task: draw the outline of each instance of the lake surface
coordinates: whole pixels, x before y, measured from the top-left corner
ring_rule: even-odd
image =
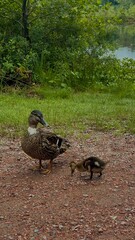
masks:
[[[118,46],[119,46],[114,52],[115,57],[122,60],[124,58],[130,58],[135,60],[135,26],[133,25],[129,25],[127,26],[122,26],[117,30],[115,38],[116,41]]]
[[[114,54],[118,60],[119,59],[122,60],[124,58],[130,58],[135,60],[135,50],[133,50],[129,47],[122,47],[118,48],[117,50],[115,50]]]

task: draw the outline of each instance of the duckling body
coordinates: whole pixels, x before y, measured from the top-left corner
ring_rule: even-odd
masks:
[[[99,177],[102,175],[102,171],[103,171],[107,163],[106,163],[102,160],[97,157],[92,157],[94,156],[87,158],[82,161],[78,162],[80,163],[75,163],[74,161],[70,163],[71,170],[71,174],[72,176],[76,168],[79,172],[86,172],[84,171],[90,172],[90,179],[92,179],[93,175],[93,173],[98,173],[100,174]]]
[[[40,122],[42,125],[47,126],[47,124],[43,118],[43,116],[41,112],[37,110],[35,110],[31,112],[29,119],[29,126],[27,132],[22,140],[21,145],[24,152],[31,157],[39,160],[39,164],[38,169],[41,170],[44,168],[42,164],[42,161],[46,160],[50,160],[50,172],[52,168],[52,161],[59,155],[66,151],[69,146],[70,146],[69,142],[65,139],[51,132],[44,128],[40,129],[41,128],[37,128],[37,124]],[[44,172],[46,171],[41,171]]]
[[[87,168],[89,172],[90,170],[91,176],[90,174],[90,179],[92,179],[93,175],[93,173],[98,173],[100,174],[99,177],[102,175],[102,171],[103,171],[107,163],[108,162],[105,162],[97,157],[92,157],[94,156],[90,157],[84,160],[84,164],[86,168],[86,170]]]

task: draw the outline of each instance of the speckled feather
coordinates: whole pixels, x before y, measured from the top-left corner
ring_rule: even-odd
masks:
[[[66,151],[69,146],[68,141],[65,139],[60,137],[55,134],[48,131],[46,131],[43,129],[37,129],[37,133],[32,135],[26,134],[22,141],[22,147],[23,151],[31,157],[36,159],[47,160],[56,158],[58,155]]]

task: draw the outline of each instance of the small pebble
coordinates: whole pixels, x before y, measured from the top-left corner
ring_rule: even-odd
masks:
[[[88,197],[90,195],[86,194],[83,194],[83,197]]]
[[[98,230],[99,233],[102,233],[103,231],[102,227],[101,229],[100,227]]]
[[[121,225],[126,225],[127,224],[124,220],[123,222],[122,220]]]
[[[80,225],[77,225],[72,227],[72,231],[77,231],[79,226]]]
[[[60,230],[62,230],[64,226],[62,224],[58,224],[60,225],[58,226]]]
[[[67,203],[63,205],[66,207],[68,207],[69,204]]]
[[[47,240],[47,237],[45,236],[42,237],[43,240]]]
[[[37,229],[38,228],[34,229],[34,233],[38,233],[40,231]]]

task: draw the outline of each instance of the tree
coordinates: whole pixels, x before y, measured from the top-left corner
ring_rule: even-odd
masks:
[[[28,40],[30,43],[31,39],[30,41],[29,31],[28,20],[29,12],[28,14],[29,4],[29,0],[23,0],[22,3],[22,36]]]
[[[0,25],[0,37],[2,45],[1,50],[1,67],[5,75],[10,73],[16,71],[16,68],[21,67],[33,70],[39,69],[43,74],[45,81],[49,81],[50,76],[55,76],[56,80],[61,79],[60,81],[69,83],[71,78],[75,81],[90,82],[93,75],[94,68],[97,63],[97,59],[102,56],[111,44],[108,44],[107,40],[112,32],[118,19],[114,16],[108,14],[110,5],[101,6],[101,0],[78,0],[78,2],[71,0],[64,1],[62,0],[14,0],[4,0],[0,2],[0,12],[1,16]],[[87,67],[85,67],[85,62],[87,63]],[[49,71],[50,75],[46,77]]]

